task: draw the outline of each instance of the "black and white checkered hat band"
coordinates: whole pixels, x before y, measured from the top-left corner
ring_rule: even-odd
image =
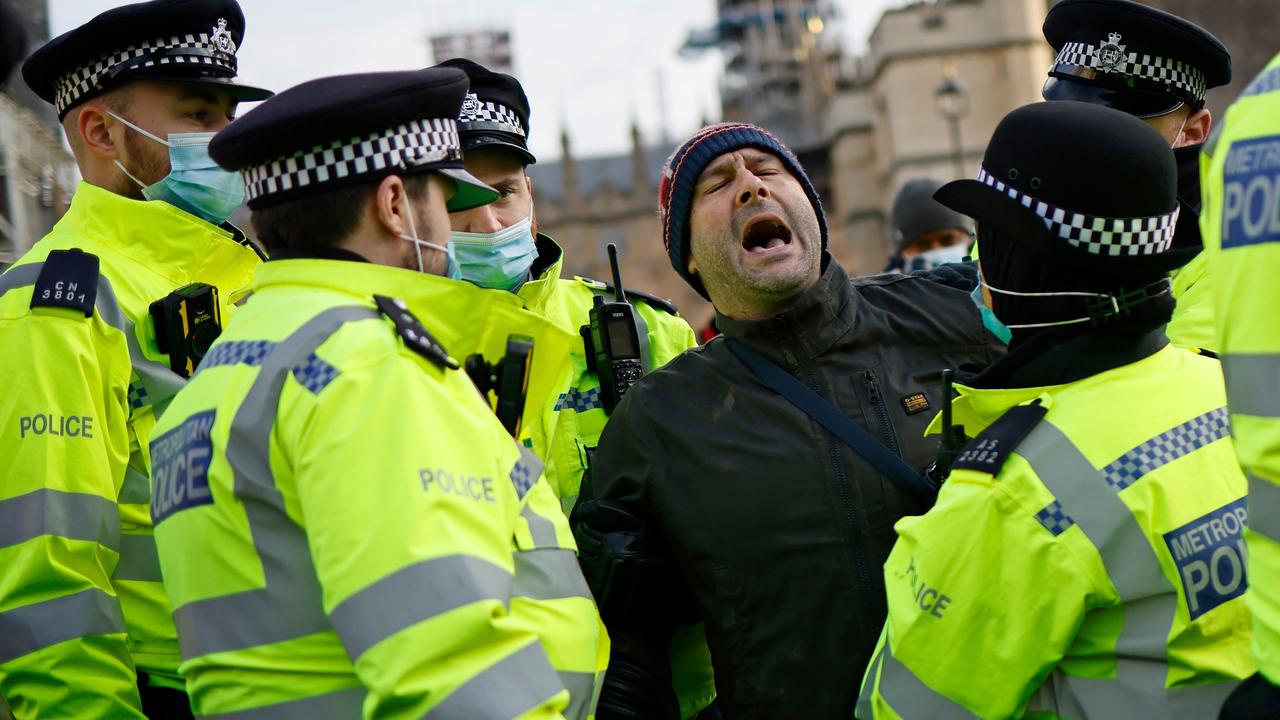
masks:
[[[300,188],[313,186],[386,170],[401,170],[429,163],[461,158],[456,120],[432,118],[413,121],[389,130],[346,141],[336,141],[327,147],[321,146],[264,164],[245,168],[241,171],[248,201]]]
[[[141,43],[112,53],[89,65],[84,66],[59,79],[55,93],[55,109],[60,114],[76,103],[81,97],[101,87],[101,82],[108,73],[121,64],[141,59],[132,69],[181,64],[195,64],[221,68],[234,77],[237,72],[237,62],[234,53],[225,52],[207,32],[178,36]]]
[[[479,130],[498,130],[515,134],[526,138],[526,133],[517,115],[512,109],[500,104],[484,101],[480,101],[472,106],[464,105],[459,121],[459,129],[464,132]]]
[[[1134,52],[1122,53],[1122,58],[1118,63],[1109,65],[1101,59],[1098,46],[1075,42],[1064,44],[1054,64],[1087,68],[1096,71],[1140,78],[1151,82],[1174,87],[1199,100],[1203,100],[1207,87],[1205,75],[1198,69],[1181,61]]]
[[[979,171],[978,180],[1018,202],[1044,220],[1047,228],[1073,246],[1093,254],[1115,257],[1127,257],[1153,255],[1165,252],[1171,247],[1179,213],[1178,207],[1168,214],[1142,218],[1112,218],[1092,216],[1061,209],[1032,197],[998,180],[983,168]]]

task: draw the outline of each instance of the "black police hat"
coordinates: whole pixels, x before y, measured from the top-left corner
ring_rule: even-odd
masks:
[[[453,67],[465,72],[470,81],[470,90],[463,102],[458,120],[463,152],[485,146],[505,147],[515,152],[528,164],[536,163],[536,159],[528,149],[527,139],[530,111],[528,99],[519,81],[510,75],[495,72],[469,59],[455,58],[440,63],[435,67]]]
[[[1041,93],[1046,100],[1076,100],[1105,105],[1142,118],[1164,115],[1185,104],[1200,109],[1207,89],[1231,82],[1231,56],[1223,44],[1208,31],[1179,17],[1130,0],[1062,0],[1049,11],[1043,26],[1044,36],[1058,54]]]
[[[455,69],[435,68],[422,70],[360,74],[320,78],[295,86],[273,97],[221,130],[210,143],[210,155],[222,168],[242,172],[249,206],[254,209],[347,186],[378,181],[389,174],[410,175],[434,170],[456,181],[458,190],[449,203],[451,213],[497,200],[498,193],[464,170],[456,119],[469,83],[464,73]]]
[[[154,0],[107,10],[86,23],[47,42],[23,64],[23,75],[29,87],[41,98],[54,105],[61,118],[77,104],[127,82],[141,79],[176,81],[216,85],[227,88],[239,100],[251,101],[269,98],[272,92],[235,83],[237,68],[236,53],[242,41],[246,21],[236,0]]]
[[[1104,266],[1114,274],[1166,272],[1187,263],[1200,248],[1185,250],[1171,248],[1178,212],[1176,164],[1166,142],[1157,131],[1131,115],[1095,104],[1068,101],[1030,104],[1014,110],[999,123],[987,147],[978,179],[952,181],[934,195],[940,203],[976,219],[980,228],[990,222],[1021,242],[1035,243],[1040,253],[1079,266]]]

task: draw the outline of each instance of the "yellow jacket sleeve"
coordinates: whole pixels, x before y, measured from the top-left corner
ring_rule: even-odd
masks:
[[[0,299],[0,478],[0,660],[0,695],[6,697],[17,717],[142,717],[122,614],[110,578],[119,558],[120,522],[116,503],[125,479],[129,444],[127,391],[131,370],[123,336],[94,317],[61,308],[28,309],[31,289],[17,287]]]
[[[858,718],[1000,718],[1017,716],[1068,650],[1090,600],[1092,580],[1102,568],[1082,565],[1072,545],[1084,539],[1078,527],[1056,535],[1037,520],[1037,510],[1005,489],[1032,473],[1027,463],[1015,455],[1008,460],[996,484],[990,475],[958,469],[945,484],[936,506],[923,516],[903,518],[896,526],[899,538],[884,568],[889,616],[865,678],[857,709]]]
[[[467,402],[483,403],[473,387],[447,386],[435,368],[399,354],[345,369],[317,399],[305,421],[295,426],[301,456],[293,458],[299,504],[326,609],[369,695],[363,707],[367,718],[417,718],[434,711],[452,717],[559,717],[569,699],[537,636],[512,617],[513,541],[528,470],[536,474],[498,423],[479,423],[459,414],[435,412]]]

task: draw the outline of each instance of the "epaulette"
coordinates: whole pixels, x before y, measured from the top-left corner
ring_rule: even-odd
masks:
[[[60,307],[82,311],[86,318],[93,315],[99,279],[99,257],[77,248],[51,251],[45,260],[35,282],[30,307]]]
[[[670,300],[664,299],[648,293],[630,288],[624,288],[627,298],[632,301],[642,300],[648,305],[672,315],[679,315],[678,309]],[[610,283],[576,275],[575,279],[597,292],[611,294],[615,291],[614,286]]]
[[[403,301],[380,295],[373,295],[375,302],[380,312],[392,320],[398,333],[408,348],[439,367],[457,370],[460,366],[458,362],[449,356],[447,351],[409,310]]]
[[[969,444],[964,447],[952,465],[952,469],[969,469],[994,475],[998,474],[1009,456],[1032,431],[1046,415],[1047,409],[1036,399],[1031,404],[1018,406],[1011,409],[975,437]]]

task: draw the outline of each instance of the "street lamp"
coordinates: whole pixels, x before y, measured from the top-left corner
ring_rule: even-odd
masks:
[[[943,82],[935,92],[935,100],[938,111],[948,123],[951,137],[952,151],[955,173],[957,178],[964,177],[964,159],[961,139],[960,120],[967,115],[969,108],[969,99],[967,89],[957,79],[954,65],[947,63],[944,67]]]

